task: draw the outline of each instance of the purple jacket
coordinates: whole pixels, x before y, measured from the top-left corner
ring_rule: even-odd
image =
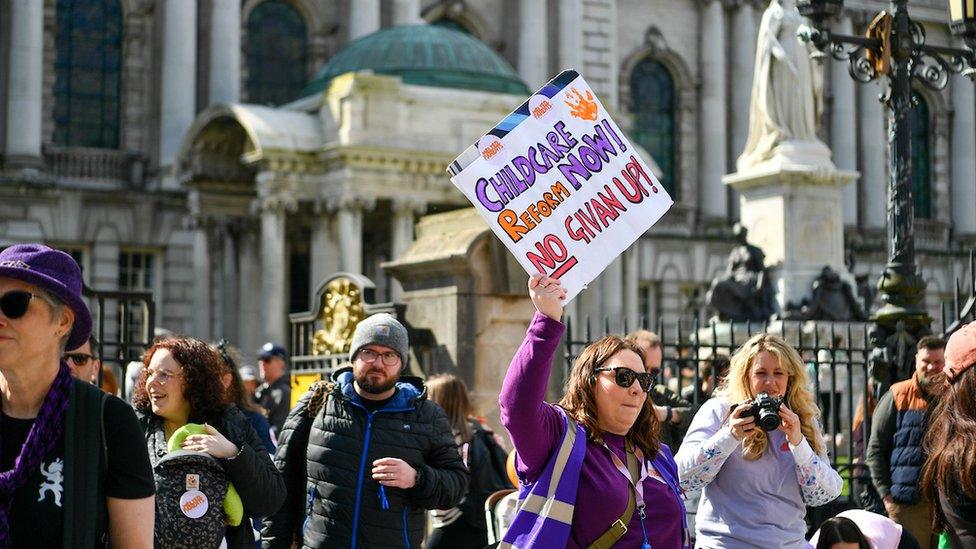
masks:
[[[518,454],[517,469],[521,482],[520,500],[524,503],[503,541],[513,547],[586,547],[607,530],[612,523],[621,517],[629,499],[630,484],[613,465],[605,447],[588,440],[582,427],[567,429],[569,422],[563,410],[544,401],[554,355],[565,327],[561,323],[537,313],[506,375],[500,396],[501,420],[510,433]],[[646,479],[643,485],[647,516],[644,522],[648,538],[655,549],[677,549],[689,546],[682,493],[678,484],[677,469],[667,445],[663,445],[651,462],[661,479]],[[640,519],[636,511],[628,525],[628,532],[618,543],[622,546],[639,546],[643,539]],[[620,458],[623,454],[623,437],[607,434],[603,438]],[[572,520],[577,506],[587,520]]]

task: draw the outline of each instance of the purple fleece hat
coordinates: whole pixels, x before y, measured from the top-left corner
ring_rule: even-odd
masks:
[[[82,298],[82,281],[80,268],[71,256],[64,252],[39,244],[21,244],[8,247],[0,253],[0,277],[6,277],[24,281],[50,293],[60,299],[73,311],[75,318],[71,333],[66,345],[66,350],[74,350],[87,341],[91,333],[92,323],[91,315]]]

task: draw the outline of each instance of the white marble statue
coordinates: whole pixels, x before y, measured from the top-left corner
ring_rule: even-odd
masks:
[[[816,134],[822,110],[823,92],[822,67],[810,57],[810,48],[796,37],[797,29],[807,22],[795,8],[795,0],[772,0],[762,17],[758,35],[753,85],[751,98],[749,136],[745,149],[737,161],[737,168],[740,173],[780,155],[790,156],[789,150],[825,150],[826,146],[819,140]],[[829,151],[825,160],[829,161]]]

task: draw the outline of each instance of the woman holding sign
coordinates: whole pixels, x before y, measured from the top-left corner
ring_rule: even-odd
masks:
[[[616,336],[607,336],[587,346],[575,361],[565,395],[556,406],[544,401],[555,354],[566,326],[560,322],[566,293],[559,281],[540,274],[529,279],[529,294],[537,311],[505,377],[500,395],[501,421],[509,431],[517,452],[516,469],[519,477],[521,506],[502,542],[501,547],[609,547],[613,546],[673,549],[688,547],[689,540],[676,467],[670,450],[658,440],[660,427],[647,393],[652,386],[652,375],[645,370],[641,348]]]

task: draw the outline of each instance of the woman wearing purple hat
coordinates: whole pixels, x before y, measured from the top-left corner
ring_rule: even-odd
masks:
[[[81,271],[71,256],[40,244],[14,245],[0,252],[0,547],[104,547],[110,538],[112,547],[151,547],[154,516],[154,484],[147,451],[133,410],[124,402],[72,377],[67,364],[60,359],[65,349],[78,348],[91,334],[91,316],[81,296]]]

